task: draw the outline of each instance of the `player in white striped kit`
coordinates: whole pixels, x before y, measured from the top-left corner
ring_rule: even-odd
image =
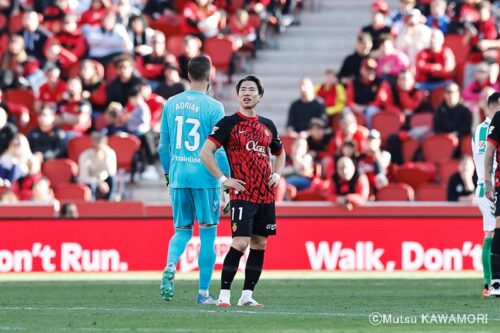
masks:
[[[478,125],[474,131],[472,139],[472,145],[473,157],[476,168],[477,177],[478,177],[476,190],[477,204],[482,214],[483,220],[484,239],[482,253],[482,262],[483,266],[484,282],[483,296],[489,296],[489,288],[491,280],[491,244],[493,235],[495,228],[495,206],[489,199],[485,197],[485,181],[484,160],[487,144],[490,123],[495,113],[499,108],[498,97],[500,97],[500,93],[493,93],[488,99],[488,106],[486,112],[486,118],[482,123]],[[494,178],[493,174],[490,174],[489,177],[492,181]],[[496,162],[493,169],[496,170]]]

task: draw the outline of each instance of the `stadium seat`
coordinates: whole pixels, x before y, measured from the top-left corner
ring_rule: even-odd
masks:
[[[415,154],[420,147],[420,142],[417,140],[412,138],[408,138],[408,139],[402,142],[401,146],[403,159],[404,163],[410,162],[413,161]]]
[[[446,88],[444,87],[438,87],[431,91],[430,96],[430,101],[433,108],[435,110],[440,106],[444,99],[444,93]]]
[[[176,57],[178,57],[183,54],[185,49],[184,42],[184,36],[182,35],[174,35],[168,37],[166,43],[166,49]]]
[[[468,156],[472,156],[473,152],[472,151],[472,134],[467,134],[461,139],[460,146],[461,153],[463,156],[468,155]]]
[[[376,197],[378,201],[414,201],[414,191],[412,187],[404,183],[391,183],[384,187],[378,190]]]
[[[426,137],[424,140],[422,149],[423,151],[424,160],[429,162],[436,163],[440,163],[448,160],[452,158],[454,152],[458,144],[458,138],[451,134],[439,134]]]
[[[416,201],[445,201],[447,200],[445,188],[441,184],[437,184],[425,183],[427,184],[422,184],[417,188],[415,196]]]
[[[205,40],[204,43],[204,50],[207,55],[211,58],[212,64],[216,69],[218,71],[225,72],[228,76],[229,80],[231,79],[229,76],[229,70],[233,55],[234,51],[234,44],[232,39],[228,37],[213,37]]]
[[[171,36],[178,35],[180,34],[180,24],[178,20],[170,20],[168,21],[164,20],[160,21],[154,20],[150,22],[150,27],[155,30],[161,31],[165,36],[167,39]]]
[[[305,190],[303,191],[297,192],[296,197],[295,195],[294,201],[326,201],[328,197],[324,194],[320,192],[309,190]]]
[[[119,170],[129,171],[131,168],[134,156],[140,146],[140,140],[133,135],[125,133],[120,133],[109,137],[108,142],[109,146],[116,152],[117,158],[117,166]]]
[[[92,141],[90,136],[89,135],[85,135],[80,137],[76,137],[68,141],[67,148],[68,158],[78,163],[79,157],[81,153],[87,149],[92,147]]]
[[[92,194],[90,188],[83,184],[75,183],[77,184],[69,183],[64,183],[66,184],[61,184],[57,186],[54,190],[56,198],[61,201],[69,201],[74,200],[91,201],[92,199]]]
[[[293,145],[296,139],[296,138],[286,135],[280,135],[280,138],[286,154],[287,156],[291,156],[292,155],[292,151]]]
[[[425,126],[431,129],[432,131],[433,127],[433,117],[434,117],[433,113],[429,112],[424,112],[420,113],[417,113],[411,116],[410,123],[410,128],[413,128]]]
[[[22,30],[23,26],[23,13],[19,13],[17,14],[11,15],[9,18],[9,30],[11,34],[15,34]]]
[[[435,169],[432,164],[420,163],[409,163],[398,168],[396,172],[396,178],[398,182],[404,183],[410,185],[414,190],[420,185],[424,183],[433,181],[435,176]]]
[[[446,188],[448,184],[450,176],[457,172],[460,161],[455,159],[454,159],[442,162],[439,166],[439,176],[440,184],[444,186]]]
[[[23,89],[11,89],[4,92],[3,98],[8,102],[13,103],[24,106],[28,109],[29,113],[30,119],[27,125],[23,128],[23,132],[26,133],[37,127],[38,123],[37,121],[38,115],[35,110],[35,96],[31,90]]]
[[[114,202],[102,201],[90,202],[74,201],[80,217],[83,218],[99,217],[126,218],[132,218],[143,217],[145,214],[144,202],[127,201],[121,202]]]
[[[398,133],[403,122],[405,118],[401,114],[385,111],[387,112],[379,112],[374,115],[372,119],[372,128],[377,129],[381,135],[382,145],[384,145],[388,137],[392,134]]]
[[[65,158],[56,159],[48,160],[43,163],[42,169],[42,173],[50,180],[51,186],[55,188],[59,185],[64,183],[68,183],[72,182],[74,178],[78,175],[78,165],[73,160]]]
[[[462,35],[458,34],[446,34],[444,45],[448,47],[453,51],[455,58],[456,63],[455,74],[455,81],[461,86],[463,81],[464,69],[465,63],[468,57],[469,53],[469,46],[464,44],[464,39]]]

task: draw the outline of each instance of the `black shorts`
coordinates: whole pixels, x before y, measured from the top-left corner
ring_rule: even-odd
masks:
[[[253,235],[265,236],[276,235],[276,217],[275,204],[274,202],[265,204],[252,202],[241,200],[235,200],[230,202],[231,208],[231,223],[232,237],[250,237]]]

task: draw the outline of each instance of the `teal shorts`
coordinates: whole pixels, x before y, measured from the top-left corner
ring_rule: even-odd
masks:
[[[221,192],[220,188],[193,189],[189,188],[171,188],[172,207],[175,227],[184,227],[192,225],[196,219],[199,224],[205,224],[216,225],[219,223],[220,211],[220,202]]]

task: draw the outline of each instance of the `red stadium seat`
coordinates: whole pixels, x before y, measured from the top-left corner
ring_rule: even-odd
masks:
[[[166,42],[166,47],[168,51],[172,53],[175,57],[178,57],[183,54],[185,49],[184,42],[184,36],[182,35],[172,35],[174,36],[169,36]]]
[[[178,20],[160,21],[159,21],[154,20],[150,22],[150,27],[155,30],[157,30],[163,33],[167,39],[171,36],[178,35],[180,34],[180,24]]]
[[[424,139],[423,147],[422,148],[425,161],[436,163],[440,163],[448,160],[452,158],[454,152],[458,144],[458,138],[451,134],[440,134],[436,135],[429,136]]]
[[[431,104],[434,110],[436,110],[442,103],[444,99],[445,87],[439,87],[435,89],[430,93],[430,98]]]
[[[420,147],[420,143],[417,139],[409,138],[403,142],[402,143],[402,154],[404,163],[410,162],[413,161],[413,156],[414,158],[415,154]]]
[[[376,129],[380,132],[382,141],[384,145],[389,136],[398,132],[405,118],[400,114],[392,112],[378,112],[373,116],[372,121],[372,128]]]
[[[412,187],[404,183],[390,183],[385,187],[378,190],[377,195],[377,201],[414,201],[414,191]]]
[[[35,96],[31,90],[23,89],[11,89],[6,91],[5,90],[3,97],[5,101],[21,105],[27,108],[29,112],[30,119],[28,123],[23,130],[24,133],[28,133],[28,132],[36,127],[38,123],[37,121],[38,115],[35,110]]]
[[[73,160],[64,158],[56,159],[44,161],[42,168],[42,172],[50,181],[52,187],[56,187],[61,184],[66,183],[70,183],[78,174],[78,165]]]
[[[92,201],[92,194],[90,188],[83,184],[64,183],[66,184],[61,184],[55,188],[55,196],[58,200],[63,201],[77,200],[88,201]]]
[[[87,149],[92,147],[92,140],[90,136],[88,135],[84,135],[86,136],[76,137],[70,140],[67,145],[68,158],[78,163],[79,157],[81,153]]]
[[[20,13],[12,15],[9,18],[9,30],[11,34],[15,34],[21,30],[22,30],[23,26],[23,13]]]
[[[294,201],[325,201],[327,200],[327,196],[325,194],[315,191],[308,190],[304,190],[304,191],[297,192],[296,197],[295,195]]]
[[[124,133],[120,133],[109,137],[108,142],[109,146],[116,152],[117,158],[117,165],[119,170],[129,171],[131,168],[134,156],[140,146],[140,140],[133,135]]]
[[[133,202],[129,201],[119,202],[113,202],[103,201],[89,202],[75,201],[75,204],[78,209],[79,217],[83,218],[100,217],[134,218],[141,217],[145,216],[145,208],[143,202]]]
[[[445,188],[440,184],[433,184],[427,183],[429,184],[422,184],[417,188],[415,198],[416,196],[416,201],[445,201],[447,200]]]
[[[211,58],[212,64],[216,69],[217,71],[221,71],[227,73],[229,78],[229,69],[230,65],[233,55],[234,51],[234,47],[233,40],[228,37],[214,37],[204,40],[204,50],[207,55]]]
[[[432,131],[433,127],[433,117],[434,117],[433,113],[427,112],[423,112],[421,113],[417,113],[411,116],[410,123],[410,127],[413,128],[418,127],[425,126],[431,129]]]
[[[467,134],[461,139],[460,146],[461,153],[463,156],[468,155],[468,156],[472,156],[473,152],[472,151],[472,134]]]
[[[261,24],[261,18],[256,14],[250,14],[249,17],[249,24],[257,30],[255,31],[259,31]]]
[[[428,182],[434,181],[434,174],[435,170],[430,169],[434,166],[428,164],[422,163],[411,163],[406,165],[401,166],[396,172],[396,178],[398,182],[404,183],[409,185],[415,189],[421,184]]]
[[[287,156],[291,156],[292,155],[292,151],[293,145],[296,139],[296,138],[286,135],[281,135],[280,138],[286,154]]]
[[[440,184],[446,187],[449,181],[450,176],[457,172],[460,161],[458,160],[453,159],[441,163],[439,166],[439,174]]]
[[[448,47],[453,51],[455,58],[456,64],[463,64],[466,62],[469,52],[469,46],[464,43],[464,37],[459,34],[449,34],[445,36],[445,40],[444,45]]]

